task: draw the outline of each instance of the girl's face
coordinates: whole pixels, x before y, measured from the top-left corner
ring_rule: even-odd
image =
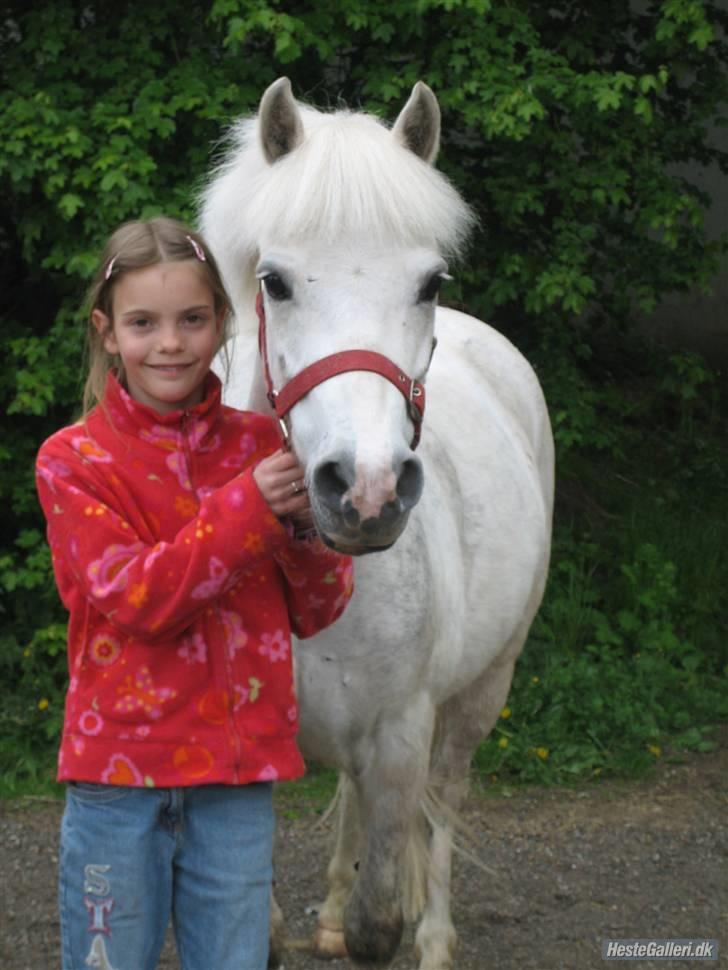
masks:
[[[104,347],[108,353],[120,356],[125,373],[127,390],[133,398],[163,414],[193,406],[202,400],[205,380],[220,342],[224,313],[215,313],[213,293],[196,260],[158,264],[125,273],[116,283],[113,294],[113,320],[97,309],[93,311],[92,321],[104,338]]]

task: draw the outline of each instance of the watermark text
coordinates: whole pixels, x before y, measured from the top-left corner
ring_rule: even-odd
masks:
[[[701,960],[718,961],[718,940],[714,939],[608,939],[602,941],[602,959],[607,960],[684,960],[696,961]]]

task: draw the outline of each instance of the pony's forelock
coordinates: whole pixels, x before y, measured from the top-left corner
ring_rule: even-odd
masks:
[[[242,120],[231,129],[227,154],[213,175],[201,199],[201,229],[219,261],[240,324],[252,316],[256,283],[253,271],[260,251],[270,244],[305,246],[315,240],[336,243],[434,248],[448,258],[459,255],[475,218],[446,177],[397,142],[382,122],[370,115],[345,111],[325,113],[299,105],[305,132],[304,141],[294,152],[268,165],[260,148],[257,119]]]

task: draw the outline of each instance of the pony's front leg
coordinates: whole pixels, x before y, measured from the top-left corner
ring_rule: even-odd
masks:
[[[348,776],[342,772],[339,778],[339,785],[336,797],[337,832],[335,850],[328,867],[327,874],[329,889],[326,899],[320,907],[314,945],[316,955],[323,958],[345,957],[347,953],[344,941],[344,908],[355,880],[360,848],[360,828],[356,789]]]
[[[450,894],[453,842],[452,826],[436,824],[433,829],[430,845],[427,880],[427,903],[424,917],[418,928],[415,939],[415,952],[420,961],[418,970],[450,970],[457,942],[457,935],[451,919],[450,906]]]
[[[383,967],[388,965],[396,953],[403,931],[402,882],[407,846],[426,784],[435,710],[425,694],[395,717],[380,719],[375,736],[368,739],[371,745],[366,754],[365,766],[355,779],[359,794],[364,843],[356,880],[344,913],[345,946],[354,964],[370,967]]]

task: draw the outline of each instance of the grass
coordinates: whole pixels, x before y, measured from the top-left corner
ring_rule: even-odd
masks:
[[[276,809],[279,816],[289,819],[299,818],[304,815],[323,814],[335,795],[337,783],[337,771],[312,763],[307,765],[307,771],[304,777],[295,781],[281,783],[276,786],[275,799]]]
[[[18,751],[18,739],[8,739],[0,744],[0,762],[4,769],[0,777],[0,800],[18,799],[32,796],[53,799],[62,799],[65,787],[55,782],[55,748],[40,755],[32,749],[23,754]]]

